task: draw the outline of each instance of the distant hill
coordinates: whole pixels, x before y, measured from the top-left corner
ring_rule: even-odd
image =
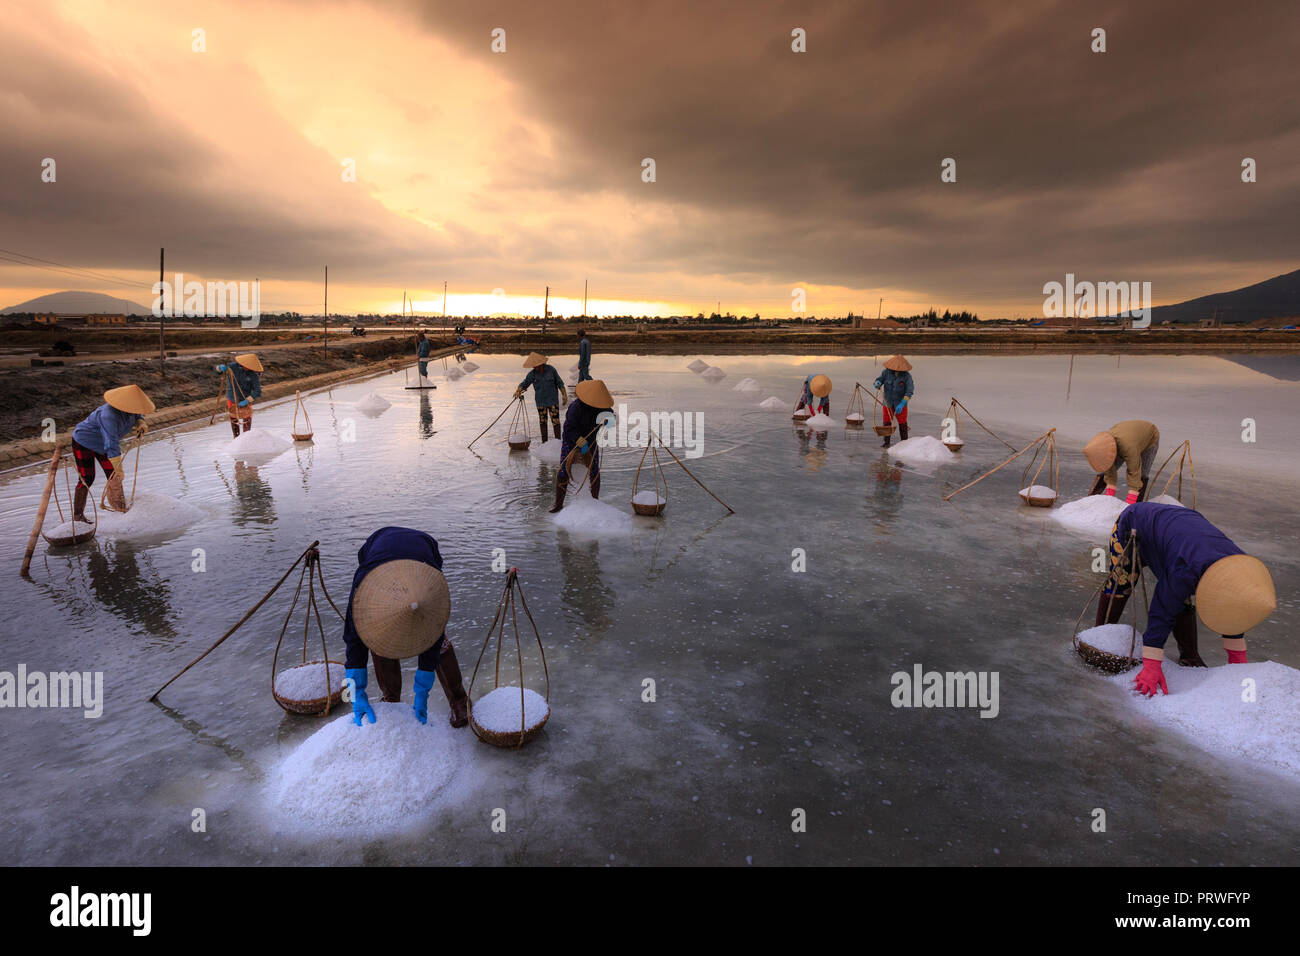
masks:
[[[41,296],[0,310],[0,314],[21,313],[98,314],[151,315],[151,309],[128,300],[100,293],[80,291],[65,291]]]
[[[1300,269],[1240,289],[1207,295],[1175,304],[1152,308],[1152,322],[1157,325],[1166,320],[1176,323],[1193,323],[1216,317],[1222,324],[1244,324],[1263,320],[1300,316]]]

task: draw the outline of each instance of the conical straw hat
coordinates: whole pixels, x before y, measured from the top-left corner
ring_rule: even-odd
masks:
[[[613,407],[614,401],[603,380],[593,380],[580,381],[576,387],[576,392],[579,399],[589,406],[600,409],[609,409]]]
[[[914,367],[901,355],[894,355],[884,363],[884,368],[896,371],[909,371]]]
[[[822,374],[818,374],[811,379],[810,386],[810,390],[814,396],[825,397],[829,395],[832,389],[832,383],[828,376]]]
[[[261,373],[265,369],[255,353],[246,353],[244,354],[235,356],[235,361],[245,368]]]
[[[1267,619],[1276,608],[1276,596],[1273,582],[1267,567],[1257,558],[1243,554],[1221,558],[1210,565],[1201,578],[1196,591],[1196,610],[1201,621],[1213,631],[1225,636],[1235,636],[1247,632]]]
[[[1083,453],[1090,465],[1096,472],[1103,473],[1109,470],[1115,463],[1118,453],[1117,443],[1113,435],[1108,432],[1101,432],[1096,435],[1084,446]]]
[[[535,368],[547,362],[549,356],[536,352],[531,352],[525,359],[523,363],[523,367],[528,368]]]
[[[372,652],[386,658],[401,659],[416,656],[432,647],[444,630],[450,614],[450,596],[445,577],[439,570],[421,561],[402,559],[383,563],[367,573],[352,597],[352,617],[358,636]]]
[[[138,385],[131,384],[108,390],[103,394],[104,401],[117,410],[133,414],[145,415],[155,411],[155,405]]]

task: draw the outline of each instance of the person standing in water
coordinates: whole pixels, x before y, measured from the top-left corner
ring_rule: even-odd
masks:
[[[1206,666],[1198,653],[1197,616],[1208,628],[1219,633],[1230,664],[1247,663],[1245,632],[1261,624],[1277,608],[1274,585],[1266,565],[1247,554],[1198,512],[1181,506],[1141,502],[1124,508],[1114,526],[1110,542],[1110,571],[1098,603],[1096,626],[1118,623],[1143,567],[1150,568],[1157,579],[1142,640],[1142,667],[1133,687],[1146,696],[1169,692],[1162,668],[1163,648],[1172,633],[1179,647],[1181,666]]]
[[[577,332],[579,343],[578,372],[578,382],[593,380],[590,373],[591,351],[590,341],[587,337],[585,330],[580,328]]]
[[[1118,423],[1107,431],[1098,433],[1083,448],[1084,457],[1098,474],[1090,494],[1116,495],[1120,463],[1125,465],[1127,490],[1126,503],[1131,504],[1146,500],[1150,473],[1159,447],[1159,430],[1153,423],[1142,420],[1129,420]]]
[[[103,392],[104,402],[73,429],[72,450],[79,479],[74,494],[73,521],[87,522],[84,507],[96,476],[95,466],[98,462],[108,482],[107,498],[113,510],[126,511],[123,483],[121,441],[131,433],[142,435],[148,430],[142,418],[155,410],[155,405],[138,385],[130,384]]]
[[[431,344],[423,331],[419,331],[417,335],[417,355],[419,376],[422,384],[427,377],[427,371],[428,359],[431,353]]]
[[[807,375],[802,387],[800,399],[795,411],[807,408],[810,416],[820,414],[829,415],[829,402],[828,397],[831,391],[831,380],[825,374]]]
[[[225,395],[233,436],[238,438],[242,432],[251,430],[252,416],[252,404],[262,393],[260,376],[264,366],[253,352],[235,356],[230,364],[219,364],[213,368],[225,378]]]
[[[908,403],[914,392],[914,383],[910,373],[912,366],[902,355],[894,355],[884,363],[883,370],[873,384],[874,388],[883,389],[883,423],[888,426],[895,418],[898,422],[900,441],[907,441],[909,436],[908,417]],[[889,447],[891,443],[891,435],[885,435],[881,447]]]
[[[548,422],[553,426],[555,437],[561,439],[561,426],[559,418],[559,407],[561,403],[568,406],[567,391],[557,370],[548,364],[548,356],[533,351],[525,358],[523,366],[531,370],[513,393],[517,400],[529,386],[533,387],[542,443],[546,443],[549,439]]]
[[[580,381],[575,388],[576,397],[567,410],[562,436],[561,451],[561,466],[557,474],[555,501],[550,513],[557,513],[563,508],[573,464],[578,460],[588,469],[591,496],[598,500],[600,487],[600,457],[595,434],[600,426],[597,416],[613,407],[613,399],[602,380]]]

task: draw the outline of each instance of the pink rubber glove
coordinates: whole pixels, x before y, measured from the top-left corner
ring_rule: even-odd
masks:
[[[1116,495],[1116,487],[1108,485],[1105,490],[1104,494],[1112,497]]]
[[[1145,658],[1143,662],[1142,669],[1135,679],[1134,689],[1147,696],[1155,696],[1157,688],[1167,695],[1168,691],[1166,680],[1163,674],[1161,661],[1153,658]]]
[[[1243,664],[1247,663],[1247,652],[1244,650],[1227,650],[1228,660],[1229,664]]]
[[[1138,498],[1138,492],[1134,491],[1129,491],[1127,495],[1125,500],[1126,504],[1132,504],[1137,502]]]

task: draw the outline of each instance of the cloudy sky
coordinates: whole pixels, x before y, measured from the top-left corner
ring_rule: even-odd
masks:
[[[793,289],[806,289],[809,313],[888,312],[970,308],[986,317],[1041,314],[1043,283],[1065,278],[1151,281],[1157,305],[1240,286],[1300,267],[1300,4],[1290,0],[1126,0],[894,2],[464,2],[18,2],[7,5],[0,64],[0,306],[59,289],[94,289],[148,303],[162,245],[169,269],[203,280],[263,279],[263,311],[320,312],[323,266],[330,266],[330,311],[399,311],[404,289],[424,312],[438,313],[446,279],[450,312],[537,311],[547,283],[556,313],[579,313],[584,278],[591,281],[592,314],[729,312],[790,315]],[[76,276],[10,262],[15,252],[70,267]],[[1257,161],[1257,183],[1241,182],[1245,157]],[[941,182],[941,162],[956,160],[956,183]],[[1092,53],[1094,28],[1106,30],[1106,53]],[[806,53],[791,50],[794,29],[806,30]],[[56,182],[41,181],[45,159],[55,160]],[[643,182],[643,159],[655,160],[655,182]],[[505,52],[492,50],[494,29],[504,30]],[[344,181],[344,160],[355,161],[356,182]]]

